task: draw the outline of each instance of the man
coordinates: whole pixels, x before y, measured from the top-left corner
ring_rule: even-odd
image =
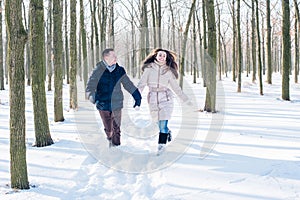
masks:
[[[109,48],[110,49],[105,49],[102,53],[102,60],[96,66],[89,78],[86,89],[86,97],[94,104],[96,104],[96,107],[99,112],[104,126],[104,130],[106,134],[107,138],[109,142],[109,146],[117,146],[121,144],[120,139],[121,111],[123,107],[123,102],[124,96],[121,87],[121,83],[126,90],[134,97],[135,103],[133,107],[140,106],[141,102],[141,95],[138,89],[134,85],[127,75],[123,67],[119,66],[117,62],[117,57],[113,49]]]

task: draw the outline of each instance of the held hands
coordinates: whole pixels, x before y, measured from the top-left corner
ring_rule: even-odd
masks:
[[[141,104],[141,100],[142,98],[140,93],[138,89],[136,89],[133,93],[132,95],[135,100],[135,105],[134,103],[133,108],[135,108],[135,110],[139,110],[139,108]]]

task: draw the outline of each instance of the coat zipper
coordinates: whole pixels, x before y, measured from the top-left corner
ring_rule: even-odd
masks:
[[[159,87],[160,75],[160,65],[158,71],[158,75],[157,88],[157,106],[159,103],[158,96],[159,92],[158,91]]]

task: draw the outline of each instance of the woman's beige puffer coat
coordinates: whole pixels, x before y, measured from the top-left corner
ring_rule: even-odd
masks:
[[[150,63],[144,70],[144,71],[137,87],[141,94],[146,85],[149,89],[148,98],[147,98],[152,118],[156,121],[161,120],[169,120],[171,117],[174,105],[173,100],[174,96],[172,92],[169,88],[171,88],[175,93],[181,100],[183,103],[189,100],[187,96],[183,92],[179,86],[175,77],[175,76],[169,68],[168,66],[164,65],[160,66],[156,63]]]

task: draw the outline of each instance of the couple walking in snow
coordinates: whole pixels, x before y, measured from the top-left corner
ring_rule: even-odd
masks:
[[[156,49],[145,58],[142,68],[143,74],[136,88],[127,75],[123,67],[119,66],[117,62],[117,57],[113,49],[105,49],[102,53],[102,60],[96,66],[89,78],[86,89],[86,95],[89,100],[96,105],[102,120],[107,138],[109,142],[110,146],[117,146],[121,144],[120,140],[121,134],[120,126],[121,124],[121,114],[123,106],[123,101],[124,97],[121,88],[121,84],[133,97],[135,101],[134,107],[139,107],[141,104],[141,94],[147,85],[149,88],[149,92],[147,98],[151,115],[154,121],[157,122],[159,129],[158,148],[158,152],[163,151],[167,142],[172,140],[171,132],[168,127],[168,121],[171,117],[173,109],[173,91],[184,103],[190,99],[183,93],[177,82],[178,74],[178,67],[175,61],[175,57],[170,51],[163,49]]]

